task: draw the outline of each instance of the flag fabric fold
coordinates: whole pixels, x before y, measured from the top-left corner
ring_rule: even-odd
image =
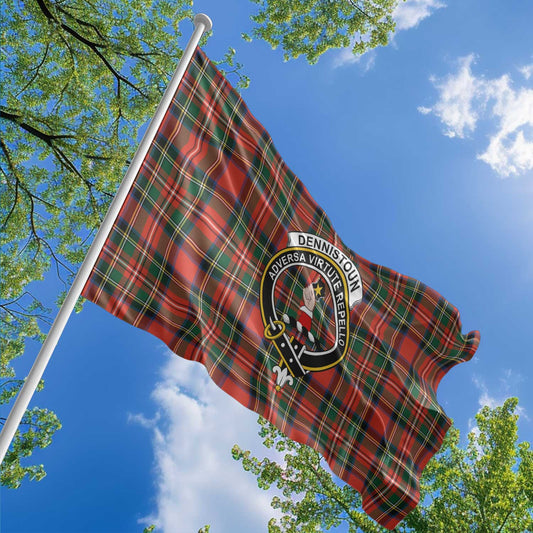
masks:
[[[240,97],[201,50],[197,49],[82,294],[122,320],[158,336],[175,354],[202,363],[215,383],[238,401],[266,418],[292,439],[316,448],[326,459],[334,472],[362,494],[363,509],[380,524],[391,529],[419,503],[419,478],[426,463],[439,448],[450,423],[435,397],[439,382],[451,367],[472,357],[479,343],[478,331],[463,336],[458,311],[439,294],[418,281],[367,261],[344,245],[325,214],[277,153],[270,137]]]

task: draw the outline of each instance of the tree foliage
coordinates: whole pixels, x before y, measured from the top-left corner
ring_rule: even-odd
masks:
[[[256,23],[250,34],[242,34],[246,40],[263,39],[274,48],[282,47],[286,61],[304,55],[310,64],[316,63],[321,55],[329,49],[344,48],[350,47],[354,55],[360,55],[378,46],[384,46],[388,43],[390,34],[394,31],[395,25],[392,14],[399,0],[251,0],[260,6],[259,12],[251,18]]]
[[[459,430],[451,427],[440,450],[429,462],[422,474],[420,489],[420,504],[395,528],[398,533],[446,533],[452,531],[456,533],[520,533],[533,530],[533,453],[528,442],[517,442],[517,398],[510,398],[500,407],[493,408],[485,407],[476,415],[477,428],[468,434],[466,447],[461,447]],[[256,475],[259,487],[266,490],[275,485],[282,496],[274,496],[271,505],[282,512],[281,520],[272,519],[268,526],[269,533],[312,533],[345,524],[350,532],[376,533],[389,531],[378,525],[362,511],[360,495],[346,484],[339,485],[317,452],[306,446],[295,443],[284,436],[271,424],[260,418],[260,434],[266,447],[285,454],[282,465],[267,458],[260,459],[234,445],[232,452],[234,459],[240,461],[244,469]]]
[[[134,153],[140,127],[151,118],[182,52],[178,42],[183,22],[192,18],[192,0],[138,0],[115,2],[107,0],[5,0],[2,11],[2,35],[1,39],[3,91],[0,100],[0,215],[2,255],[0,261],[1,290],[0,295],[1,345],[0,387],[2,404],[8,405],[23,384],[15,376],[12,361],[23,353],[26,339],[43,340],[42,330],[50,324],[49,311],[34,294],[32,282],[41,280],[51,268],[67,289]],[[53,432],[61,426],[55,415],[45,410],[28,412],[9,454],[2,464],[2,484],[16,488],[25,474],[39,480],[44,474],[42,467],[21,467],[19,460],[31,454],[32,447],[48,445]],[[234,50],[230,50],[224,58],[233,72],[237,72],[240,86],[248,83],[234,59]],[[184,26],[190,32],[192,23]]]

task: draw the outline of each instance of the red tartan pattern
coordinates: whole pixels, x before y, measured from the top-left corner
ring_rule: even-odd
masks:
[[[364,510],[380,524],[391,529],[417,505],[419,477],[428,460],[437,452],[451,423],[436,400],[436,389],[444,374],[457,363],[471,359],[479,343],[478,331],[463,336],[458,311],[433,290],[413,279],[367,261],[344,246],[322,210],[277,153],[267,132],[249,111],[244,102],[198,48],[82,294],[116,316],[157,336],[179,356],[203,363],[214,382],[241,403],[268,419],[290,438],[313,447],[324,456],[336,474],[361,493]],[[293,386],[276,389],[272,369],[280,360],[265,338],[259,303],[261,275],[273,254],[287,246],[289,230],[317,235],[336,246],[358,266],[363,286],[363,300],[350,311],[349,349],[344,359],[333,368],[296,378]],[[286,273],[275,293],[288,297],[304,288],[314,272]],[[319,338],[327,339],[333,310],[326,300],[321,300],[314,312],[313,327]]]

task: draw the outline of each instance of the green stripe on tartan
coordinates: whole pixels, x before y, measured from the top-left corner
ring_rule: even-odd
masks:
[[[198,49],[106,245],[83,294],[128,321],[159,336],[179,355],[204,362],[214,380],[246,405],[267,416],[289,436],[296,436],[325,454],[332,469],[363,494],[365,509],[386,527],[392,527],[416,504],[419,467],[411,458],[425,462],[438,447],[449,422],[437,402],[433,381],[456,363],[472,355],[478,337],[461,335],[458,314],[446,301],[419,282],[370,263],[346,249],[332,228],[330,221],[295,175],[286,167],[269,137],[238,95]],[[362,269],[364,301],[351,312],[348,355],[335,368],[319,373],[310,373],[278,393],[273,385],[272,367],[280,362],[278,353],[262,336],[263,328],[257,308],[262,273],[271,257],[286,245],[288,231],[308,232],[336,245]],[[296,269],[285,273],[275,289],[280,292],[279,312],[295,313],[293,298],[300,299],[309,274]],[[332,338],[333,307],[324,300],[315,307],[312,330],[320,339]],[[235,191],[231,188],[227,172],[236,173]],[[391,431],[395,436],[394,444],[378,434]],[[420,367],[429,376],[428,381],[417,374]],[[177,292],[167,295],[169,286]]]

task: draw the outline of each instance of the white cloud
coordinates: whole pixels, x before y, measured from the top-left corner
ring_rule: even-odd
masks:
[[[128,417],[127,419],[129,423],[137,424],[147,429],[154,429],[159,421],[160,417],[159,412],[151,419],[146,417],[141,413],[136,414],[128,413]]]
[[[400,0],[392,15],[396,23],[396,32],[392,35],[391,40],[400,31],[407,30],[418,26],[420,22],[431,15],[436,10],[445,7],[444,3],[438,0]],[[344,48],[337,52],[333,60],[333,67],[335,68],[355,64],[359,64],[365,73],[374,66],[377,54],[376,49],[370,50],[363,55],[354,55],[351,50],[351,47]]]
[[[478,119],[478,115],[474,108],[474,102],[483,96],[478,82],[471,72],[471,65],[474,60],[474,56],[470,55],[459,60],[459,68],[456,75],[450,75],[442,83],[433,78],[431,80],[440,92],[439,101],[431,108],[423,108],[424,115],[432,112],[438,116],[447,127],[445,136],[464,138],[465,134],[474,131]]]
[[[533,128],[533,90],[524,88],[514,90],[508,76],[504,75],[499,79],[486,82],[486,89],[487,97],[493,101],[492,115],[499,120],[499,129],[491,138],[488,148],[477,157],[490,165],[497,173],[503,176],[508,176],[512,174],[520,174],[533,168],[533,137],[531,128]],[[527,130],[530,140],[526,140],[524,134]],[[529,126],[529,130],[524,129]]]
[[[487,406],[492,409],[493,409],[503,404],[505,398],[498,399],[495,397],[490,395],[484,381],[480,378],[474,376],[473,379],[474,384],[479,391],[480,391],[480,395],[478,399],[478,404],[480,408]]]
[[[394,11],[393,17],[396,22],[396,31],[407,30],[416,27],[423,20],[431,15],[436,10],[447,6],[438,0],[400,0],[400,1]]]
[[[431,107],[421,106],[417,109],[424,114],[434,113],[446,127],[443,132],[446,136],[463,138],[475,132],[481,118],[492,122],[493,128],[487,148],[477,156],[502,177],[522,174],[533,168],[533,90],[525,87],[514,88],[512,80],[508,74],[489,80],[473,74],[472,66],[475,62],[474,54],[458,59],[458,67],[456,72],[450,74],[441,80],[431,77],[430,80],[439,92],[438,101]]]
[[[425,115],[431,113],[432,111],[432,109],[424,106],[420,106],[417,108],[419,112]]]
[[[372,69],[375,63],[377,54],[375,48],[362,55],[354,55],[351,50],[351,48],[342,48],[336,55],[333,60],[333,67],[335,68],[349,65],[350,64],[358,64],[364,73],[365,73]]]
[[[501,406],[508,397],[515,396],[519,384],[525,381],[524,376],[510,369],[506,369],[500,378],[498,387],[493,387],[490,392],[484,380],[476,375],[472,379],[473,383],[480,393],[478,398],[479,412],[485,405],[492,409]],[[515,412],[519,415],[518,424],[524,421],[529,422],[531,421],[526,410],[521,405],[517,405]],[[481,432],[474,417],[468,420],[468,431],[477,437]],[[477,452],[483,454],[481,447],[477,445]]]
[[[524,375],[509,368],[503,371],[502,375],[499,379],[502,392],[504,394],[507,396],[512,396],[516,391],[519,386],[527,380]]]
[[[492,409],[502,405],[507,398],[516,395],[520,384],[525,381],[525,377],[521,374],[516,372],[511,369],[506,369],[503,374],[499,379],[499,387],[493,387],[490,393],[484,380],[476,376],[473,377],[474,384],[480,393],[478,400],[478,404],[480,408],[487,406]],[[529,422],[531,421],[526,410],[521,405],[517,405],[516,412],[520,418]]]
[[[520,68],[519,69],[519,70],[525,78],[527,80],[529,80],[533,74],[533,64],[529,64],[531,65],[526,65]]]
[[[130,421],[139,423],[151,431],[155,457],[156,487],[156,512],[140,521],[144,524],[154,523],[164,532],[188,531],[195,532],[208,523],[216,533],[233,533],[237,531],[264,531],[271,516],[278,516],[270,506],[273,493],[258,489],[255,476],[242,470],[241,464],[231,458],[231,448],[235,443],[262,457],[266,455],[280,459],[263,447],[258,434],[257,415],[249,411],[213,384],[203,366],[171,355],[162,373],[162,378],[152,393],[158,407],[157,415],[150,420],[143,415],[129,415]]]

